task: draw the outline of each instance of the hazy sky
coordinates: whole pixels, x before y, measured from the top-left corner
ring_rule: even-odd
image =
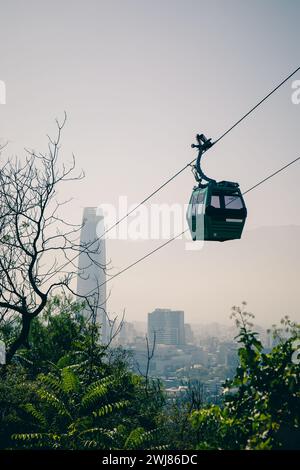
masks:
[[[102,1],[0,1],[1,13],[0,46],[0,79],[6,82],[8,103],[0,106],[0,139],[10,142],[6,155],[21,154],[23,147],[45,150],[47,133],[55,132],[54,119],[67,110],[68,123],[64,133],[62,159],[67,163],[74,151],[78,167],[86,171],[86,180],[65,187],[61,194],[62,200],[72,195],[75,199],[63,215],[76,222],[80,222],[83,207],[117,202],[119,195],[126,195],[130,204],[136,203],[172,174],[193,158],[194,154],[190,146],[197,131],[215,139],[260,98],[299,64],[299,32],[300,2],[295,0],[245,1],[142,0]],[[228,317],[230,306],[246,298],[260,323],[277,320],[283,312],[299,319],[299,295],[295,281],[299,276],[299,265],[292,266],[286,262],[282,273],[282,260],[294,260],[299,254],[295,240],[288,230],[281,242],[281,257],[277,256],[278,247],[272,236],[267,236],[274,264],[265,285],[258,264],[251,263],[251,252],[246,260],[239,260],[236,253],[248,251],[247,238],[229,246],[212,244],[197,252],[185,252],[183,241],[177,241],[147,261],[111,283],[110,309],[118,313],[126,307],[127,318],[145,320],[147,312],[156,307],[171,307],[185,310],[188,322],[223,321]],[[205,170],[217,179],[238,180],[244,190],[266,175],[299,155],[300,105],[291,104],[292,80],[253,115],[208,153],[205,162]],[[248,213],[247,229],[269,226],[300,225],[300,162],[288,171],[247,196]],[[115,269],[121,268],[157,245],[161,241],[107,241],[108,255]],[[187,203],[193,184],[192,173],[188,170],[152,199],[156,203]],[[258,236],[251,249],[263,256]],[[282,278],[274,274],[281,271]],[[300,80],[300,73],[294,78]]]

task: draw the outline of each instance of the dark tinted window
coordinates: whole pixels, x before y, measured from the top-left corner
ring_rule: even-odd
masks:
[[[210,205],[215,208],[220,208],[220,196],[218,195],[212,195],[211,198],[211,203]]]
[[[241,197],[237,196],[227,196],[229,195],[225,196],[225,207],[228,209],[242,209],[243,207],[243,203]]]

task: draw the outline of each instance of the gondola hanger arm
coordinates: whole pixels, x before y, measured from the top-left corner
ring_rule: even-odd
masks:
[[[201,168],[201,160],[203,153],[204,153],[215,144],[211,142],[211,138],[208,139],[204,134],[197,134],[196,137],[198,144],[192,144],[191,147],[193,148],[197,148],[198,150],[198,156],[195,164],[193,168],[195,178],[199,185],[199,187],[204,187],[209,183],[211,182],[215,182],[217,181],[205,175]],[[203,185],[201,180],[206,180],[207,184]]]

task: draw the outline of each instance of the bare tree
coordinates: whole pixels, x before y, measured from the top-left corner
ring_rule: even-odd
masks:
[[[203,406],[205,402],[206,394],[205,386],[200,380],[196,379],[193,380],[189,379],[187,385],[186,395],[189,408],[189,413],[190,413],[195,410],[200,410]]]
[[[154,331],[151,346],[149,340],[148,335],[145,336],[146,346],[146,365],[145,370],[143,373],[138,362],[136,362],[136,366],[139,373],[145,380],[145,389],[146,395],[148,395],[149,387],[149,377],[151,361],[153,359],[155,351],[156,343],[156,332]]]
[[[18,349],[23,346],[27,346],[31,323],[43,310],[49,297],[55,289],[64,289],[74,294],[71,285],[74,278],[77,274],[77,265],[75,259],[83,252],[89,255],[92,263],[93,255],[98,249],[97,243],[83,245],[78,242],[81,226],[68,223],[59,216],[59,209],[68,201],[60,202],[56,201],[58,187],[69,181],[81,180],[84,174],[74,175],[75,165],[74,155],[68,168],[58,163],[62,130],[66,121],[66,114],[62,122],[57,121],[57,135],[55,139],[48,137],[48,151],[44,154],[26,150],[25,159],[9,158],[0,169],[0,322],[14,320],[20,318],[21,327],[18,336],[8,348],[6,362],[9,363]],[[63,262],[71,268],[65,271],[60,271],[59,265]]]

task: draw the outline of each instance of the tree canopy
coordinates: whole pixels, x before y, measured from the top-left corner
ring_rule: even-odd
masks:
[[[0,378],[0,449],[26,448],[39,449],[211,449],[299,449],[300,436],[299,432],[300,410],[299,361],[295,359],[295,342],[299,337],[299,327],[285,316],[280,329],[274,327],[275,346],[267,353],[251,323],[252,315],[243,308],[235,307],[232,314],[239,330],[237,337],[239,362],[234,377],[224,383],[223,396],[220,404],[207,404],[201,383],[190,383],[184,400],[170,402],[158,380],[150,377],[146,378],[133,372],[128,354],[125,350],[118,348],[106,348],[99,343],[99,326],[90,324],[81,313],[81,305],[70,298],[52,297],[42,315],[33,320],[28,347],[19,350]],[[0,338],[13,341],[16,325],[9,323],[0,327]]]

